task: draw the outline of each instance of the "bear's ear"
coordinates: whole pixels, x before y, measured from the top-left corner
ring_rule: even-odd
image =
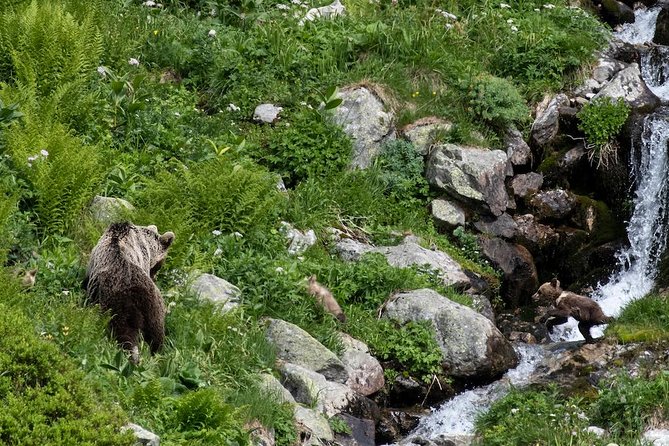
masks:
[[[556,288],[559,288],[560,284],[559,279],[558,281],[557,277],[554,277],[551,281],[551,285]]]
[[[155,225],[150,225],[146,227],[148,229],[153,232],[158,232],[157,226]]]
[[[165,248],[169,247],[172,243],[174,241],[175,235],[173,232],[167,232],[161,236],[160,235],[159,240],[162,246]]]

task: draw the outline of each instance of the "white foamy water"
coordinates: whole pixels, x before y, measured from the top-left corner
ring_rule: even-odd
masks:
[[[651,42],[655,33],[657,17],[661,9],[658,7],[650,8],[640,7],[635,10],[635,22],[622,25],[620,31],[614,33],[614,36],[625,42],[636,44],[641,44]]]
[[[467,435],[474,432],[474,423],[478,415],[488,410],[493,402],[507,394],[512,386],[519,387],[528,384],[530,377],[545,354],[543,347],[536,345],[530,345],[521,343],[514,346],[520,358],[519,365],[514,369],[508,371],[503,378],[486,386],[479,387],[459,394],[436,409],[432,413],[421,419],[419,426],[411,434],[407,440],[417,436],[425,438],[434,438],[438,436]]]

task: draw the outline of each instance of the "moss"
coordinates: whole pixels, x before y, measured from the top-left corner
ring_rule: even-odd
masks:
[[[602,201],[593,199],[585,196],[577,196],[578,212],[577,210],[578,219],[583,220],[578,223],[584,226],[585,219],[589,208],[594,208],[594,226],[591,232],[590,246],[598,246],[608,242],[613,241],[625,236],[625,227],[623,223],[616,218],[607,204]]]

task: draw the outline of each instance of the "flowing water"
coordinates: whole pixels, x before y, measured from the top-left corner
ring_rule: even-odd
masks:
[[[611,276],[606,284],[598,287],[592,297],[600,303],[606,314],[616,316],[626,304],[647,294],[653,287],[659,259],[667,244],[666,230],[668,215],[664,204],[669,202],[668,173],[669,112],[665,111],[646,116],[640,142],[633,142],[632,173],[637,187],[634,200],[634,211],[627,228],[630,247],[618,253],[619,270]],[[477,415],[487,410],[494,401],[506,394],[511,386],[525,385],[545,355],[544,347],[520,344],[515,346],[520,358],[520,365],[515,369],[510,371],[500,380],[489,385],[473,389],[458,395],[422,419],[419,425],[406,440],[410,441],[413,437],[434,438],[441,436],[471,435],[474,431],[474,423]],[[657,46],[646,53],[641,60],[642,77],[649,87],[666,105],[669,100],[669,48]],[[636,11],[636,22],[624,26],[614,36],[633,45],[652,41],[660,8],[641,8]],[[570,319],[570,323],[557,327],[552,340],[578,340],[582,338],[576,327],[576,322]],[[597,326],[591,331],[594,337],[602,336],[603,328]]]

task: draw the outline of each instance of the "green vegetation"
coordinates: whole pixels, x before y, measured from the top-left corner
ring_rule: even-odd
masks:
[[[584,106],[578,115],[579,121],[579,129],[583,131],[587,142],[589,146],[589,158],[591,162],[596,158],[598,165],[607,166],[609,163],[617,161],[617,146],[615,138],[621,130],[626,121],[630,111],[630,108],[621,98],[614,102],[612,99],[603,97],[592,101]]]
[[[607,329],[607,334],[617,337],[620,341],[625,343],[634,342],[652,342],[669,340],[669,302],[666,295],[651,294],[641,299],[636,300],[628,304],[624,309],[621,314]]]
[[[439,235],[429,219],[423,161],[408,142],[390,142],[374,165],[365,171],[348,169],[353,144],[330,119],[338,103],[333,86],[370,85],[398,114],[398,125],[431,114],[455,123],[447,138],[494,146],[507,124],[525,128],[531,101],[569,84],[607,34],[594,18],[560,0],[553,9],[531,0],[507,8],[495,2],[402,0],[397,4],[350,0],[345,17],[297,24],[308,8],[322,4],[294,2],[169,0],[161,7],[148,7],[140,1],[74,0],[15,0],[0,2],[0,262],[4,270],[0,277],[0,399],[5,410],[0,417],[0,438],[7,444],[127,444],[130,438],[117,429],[129,420],[160,434],[162,444],[246,444],[249,426],[257,422],[276,431],[278,445],[292,445],[297,438],[290,408],[266,397],[256,385],[258,374],[274,370],[274,353],[265,339],[262,317],[279,317],[299,325],[331,349],[340,348],[337,334],[341,329],[362,340],[396,373],[405,373],[427,381],[440,372],[438,348],[427,324],[400,325],[376,318],[379,307],[396,291],[431,286],[455,301],[469,305],[468,298],[442,286],[434,273],[423,268],[393,268],[379,255],[346,264],[330,252],[327,228],[334,227],[377,243],[398,243],[409,232],[444,250],[498,287],[495,272],[481,261],[471,234]],[[109,317],[86,305],[80,285],[88,254],[105,228],[90,218],[86,209],[96,194],[128,199],[136,208],[125,216],[138,224],[154,224],[177,235],[158,282],[169,308],[166,348],[152,358],[144,348],[141,366],[132,366],[109,338],[105,328]],[[244,305],[238,310],[222,316],[190,294],[187,281],[194,270],[214,273],[241,287]],[[349,318],[344,326],[326,313],[305,293],[304,278],[314,273],[334,292]],[[314,228],[322,241],[299,257],[288,256],[279,221],[289,221],[299,229]],[[284,108],[279,122],[261,126],[250,119],[256,104],[273,101]],[[36,266],[38,273],[34,288],[19,289],[15,275]],[[290,190],[280,193],[275,186],[281,177]]]

